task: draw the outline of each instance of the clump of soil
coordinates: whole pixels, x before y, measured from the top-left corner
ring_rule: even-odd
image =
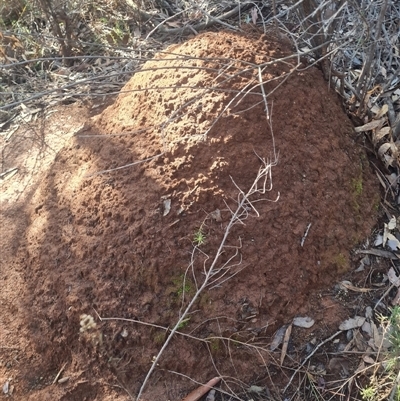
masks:
[[[132,319],[171,328],[204,278],[204,267],[208,268],[215,255],[242,191],[248,192],[264,162],[273,163],[267,193],[255,193],[240,221],[232,229],[216,269],[223,269],[229,263],[225,282],[216,282],[199,297],[182,331],[210,342],[206,343],[177,335],[162,358],[153,378],[169,377],[167,390],[163,381],[154,381],[146,394],[147,399],[179,398],[191,384],[170,371],[184,374],[201,382],[219,374],[249,381],[263,372],[256,351],[242,346],[229,346],[217,336],[243,341],[267,342],[276,329],[296,315],[317,313],[311,306],[308,294],[332,284],[349,267],[349,251],[368,235],[374,223],[377,188],[362,149],[356,143],[352,128],[334,92],[330,91],[319,70],[303,66],[296,69],[296,60],[277,61],[290,52],[288,45],[269,40],[267,36],[221,32],[202,34],[181,45],[174,46],[147,63],[125,86],[115,103],[90,122],[58,155],[32,200],[23,261],[26,271],[26,325],[23,333],[33,341],[32,363],[21,380],[40,371],[40,377],[48,377],[66,363],[66,371],[72,378],[61,393],[68,399],[77,399],[84,393],[90,400],[106,397],[94,384],[96,379],[112,372],[130,393],[136,392],[167,334],[163,330],[127,322],[97,320],[97,328],[79,333],[81,314]]]

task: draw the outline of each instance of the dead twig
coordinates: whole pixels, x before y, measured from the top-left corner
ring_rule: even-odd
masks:
[[[303,361],[294,372],[291,377],[289,381],[285,387],[282,393],[286,393],[286,392],[290,386],[293,380],[297,374],[307,362],[322,346],[330,341],[343,332],[340,330],[316,346],[314,349]]]

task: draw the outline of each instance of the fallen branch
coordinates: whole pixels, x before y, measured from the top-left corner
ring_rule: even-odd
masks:
[[[194,390],[182,400],[185,401],[197,401],[204,395],[208,392],[217,384],[221,381],[221,377],[215,377],[205,384]]]

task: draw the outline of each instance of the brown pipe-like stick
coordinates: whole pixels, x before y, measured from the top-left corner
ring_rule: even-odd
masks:
[[[221,381],[221,377],[215,377],[205,384],[201,386],[194,390],[185,397],[182,401],[197,401],[217,384]]]

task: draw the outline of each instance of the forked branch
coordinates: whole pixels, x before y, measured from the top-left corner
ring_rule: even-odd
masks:
[[[265,181],[271,179],[271,168],[277,164],[277,157],[272,161],[268,162],[261,158],[262,164],[249,190],[245,192],[236,185],[239,190],[239,194],[236,209],[231,211],[231,217],[224,231],[223,237],[217,250],[208,268],[205,266],[203,282],[197,287],[196,292],[170,332],[162,347],[154,359],[139,391],[137,399],[139,401],[141,397],[149,379],[158,363],[162,355],[182,323],[187,317],[192,308],[202,292],[211,285],[214,287],[227,280],[226,275],[228,271],[232,257],[220,267],[220,259],[228,247],[227,240],[234,226],[240,223],[249,216],[249,209],[254,211],[258,216],[258,212],[253,204],[254,196],[265,192],[265,189],[272,189],[272,184],[266,187]],[[278,201],[279,195],[276,199],[271,201]],[[237,273],[232,273],[228,278]],[[264,183],[260,186],[260,182]]]

